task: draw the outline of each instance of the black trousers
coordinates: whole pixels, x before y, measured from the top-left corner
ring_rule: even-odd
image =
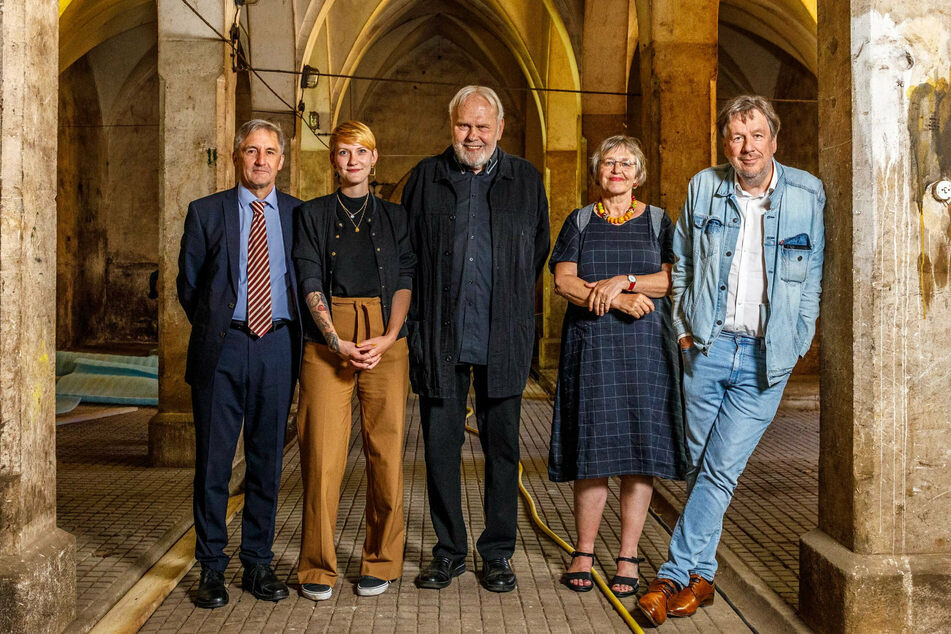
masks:
[[[475,412],[480,441],[485,458],[484,499],[485,527],[475,546],[483,558],[512,557],[517,534],[519,437],[521,394],[503,398],[489,398],[486,394],[486,366],[459,364],[455,370],[455,396],[447,398],[420,397],[421,426],[424,435],[427,484],[431,518],[438,540],[433,549],[433,556],[460,559],[466,557],[468,549],[466,528],[462,511],[460,464],[464,435],[466,403],[470,384],[470,369],[475,392]]]
[[[238,436],[244,423],[246,471],[240,559],[245,566],[270,562],[273,557],[272,546],[286,426],[293,390],[291,328],[284,327],[255,340],[236,328],[227,331],[221,356],[212,381],[205,386],[193,386],[192,393],[196,432],[196,460],[193,507],[196,533],[196,559],[202,566],[224,572],[230,559],[223,551],[228,541],[226,517],[230,481]]]

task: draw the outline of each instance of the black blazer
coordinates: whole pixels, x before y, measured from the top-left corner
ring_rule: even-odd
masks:
[[[240,249],[237,187],[193,201],[189,206],[182,237],[177,280],[178,298],[192,326],[188,349],[185,380],[192,385],[204,385],[210,381],[218,364],[224,340],[230,326],[236,303]],[[293,378],[299,375],[301,347],[300,313],[295,292],[297,285],[291,256],[294,213],[301,200],[278,191],[277,196],[284,246],[288,296],[292,298]]]
[[[328,302],[327,309],[332,313],[331,307],[334,267],[346,266],[346,253],[338,254],[336,244],[343,226],[336,213],[336,194],[331,194],[302,203],[295,216],[293,259],[296,266],[300,292],[299,304],[304,307],[302,320],[305,340],[326,344],[306,305],[306,295],[316,291],[322,292]],[[397,290],[407,289],[412,290],[414,269],[416,261],[410,246],[407,216],[402,206],[373,196],[370,204],[374,205],[367,221],[382,292],[381,301],[384,324],[388,326],[393,296]],[[407,331],[403,325],[399,337],[405,336]]]

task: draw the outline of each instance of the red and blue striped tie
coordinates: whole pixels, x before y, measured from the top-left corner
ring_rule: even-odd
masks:
[[[271,329],[272,320],[270,270],[267,238],[266,221],[263,201],[256,200],[251,203],[253,214],[248,246],[248,303],[247,318],[249,331],[258,337],[265,335]]]

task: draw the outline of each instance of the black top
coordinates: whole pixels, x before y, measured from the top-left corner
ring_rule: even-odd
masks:
[[[372,196],[353,198],[344,195],[338,190],[337,194],[336,209],[338,220],[343,222],[343,228],[338,230],[336,248],[339,258],[332,284],[332,295],[340,297],[381,297],[380,281],[371,238],[372,213],[375,206],[372,200]]]
[[[450,180],[456,195],[456,217],[454,241],[454,251],[464,256],[453,260],[453,277],[458,294],[453,300],[458,307],[456,314],[459,362],[483,365],[487,362],[489,335],[489,322],[492,286],[492,257],[491,222],[488,193],[497,171],[497,149],[484,169],[476,173],[454,161],[455,169],[450,174]]]
[[[300,206],[294,219],[293,259],[299,282],[302,318],[305,340],[325,343],[306,306],[306,297],[313,292],[322,292],[326,298],[331,314],[334,280],[338,273],[337,268],[350,265],[346,255],[338,252],[345,221],[338,217],[336,196],[332,194],[308,201]],[[394,292],[403,289],[412,289],[416,259],[410,245],[407,216],[402,206],[372,196],[368,204],[374,206],[370,213],[371,222],[367,230],[362,223],[360,234],[368,231],[376,268],[376,277],[379,283],[384,322],[388,323]],[[405,324],[399,335],[405,337]]]
[[[500,398],[522,393],[530,369],[535,336],[535,283],[547,259],[549,248],[548,204],[541,176],[529,162],[499,150],[497,172],[488,189],[488,203],[491,214],[492,282],[487,353],[487,390],[489,398]],[[403,203],[411,219],[413,247],[418,259],[409,320],[410,376],[415,392],[428,397],[441,398],[453,396],[458,357],[457,306],[451,298],[460,296],[453,275],[457,259],[465,256],[455,250],[457,196],[450,177],[454,153],[451,145],[440,155],[424,159],[412,171],[403,190]]]

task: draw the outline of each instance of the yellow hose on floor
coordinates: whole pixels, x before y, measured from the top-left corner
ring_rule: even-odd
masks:
[[[534,500],[522,482],[523,464],[519,461],[519,473],[518,484],[520,493],[527,504],[534,523],[561,548],[570,554],[574,551],[573,547],[550,529],[538,514]],[[630,630],[636,634],[645,634],[630,613],[613,593],[608,585],[592,565],[591,573],[595,583],[601,592],[605,596],[628,626]],[[478,430],[466,424],[465,430],[477,436],[479,436]],[[466,418],[472,417],[473,412],[472,408],[467,408]]]

